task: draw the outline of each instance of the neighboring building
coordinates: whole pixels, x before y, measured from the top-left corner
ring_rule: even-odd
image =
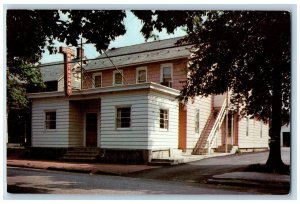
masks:
[[[65,62],[61,61],[60,62],[56,62],[43,64],[40,66],[40,70],[44,84],[46,86],[43,92],[62,91],[64,90],[64,63]],[[80,78],[81,74],[79,70],[80,70],[81,66],[81,62],[78,57],[71,62],[72,72],[72,83],[73,89],[80,89],[81,85],[81,80]],[[83,66],[85,66],[88,62],[85,56],[84,57],[84,53],[82,50],[83,58]],[[82,49],[77,49],[77,56],[81,55],[80,54],[80,50]]]
[[[82,83],[82,89],[76,88],[71,96],[66,97],[60,85],[57,90],[52,92],[27,94],[32,101],[32,147],[70,148],[75,147],[98,147],[102,152],[101,156],[115,160],[137,160],[145,162],[161,158],[179,158],[183,154],[208,154],[217,151],[233,152],[238,148],[244,151],[268,149],[268,125],[254,119],[242,118],[237,109],[233,109],[232,104],[227,104],[227,94],[221,95],[212,95],[208,97],[197,97],[186,104],[179,103],[177,99],[184,82],[187,78],[187,64],[190,53],[190,45],[178,46],[174,45],[179,38],[170,39],[111,49],[106,52],[110,59],[103,55],[84,66],[84,75]],[[59,83],[59,76],[54,79]]]
[[[291,138],[290,129],[290,125],[284,125],[286,126],[282,126],[281,129],[281,140],[280,142],[281,146],[286,147],[290,147]]]

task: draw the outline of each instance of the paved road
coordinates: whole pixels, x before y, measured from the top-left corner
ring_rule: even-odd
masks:
[[[250,193],[230,190],[224,190],[216,188],[217,187],[212,188],[205,185],[195,184],[190,184],[179,182],[150,180],[144,179],[102,175],[91,175],[80,173],[76,173],[53,171],[28,169],[12,167],[8,167],[7,175],[8,193],[55,194],[98,194],[105,195],[109,194],[118,195],[132,195],[178,194],[190,195],[213,194],[248,194]]]
[[[221,157],[210,158],[182,165],[167,167],[151,170],[144,171],[132,174],[127,176],[152,179],[167,180],[187,182],[194,183],[206,183],[208,179],[215,175],[238,171],[242,171],[251,164],[256,164],[258,163],[265,164],[268,158],[269,152],[264,152],[250,153],[238,155],[233,155]],[[290,164],[290,148],[282,148],[282,159],[285,164]]]
[[[110,194],[117,195],[170,194],[197,194],[195,195],[207,194],[284,194],[286,189],[249,188],[249,186],[227,186],[207,184],[207,180],[213,176],[223,174],[229,172],[243,171],[249,164],[261,163],[265,163],[268,157],[268,152],[262,152],[258,153],[254,153],[205,159],[199,161],[177,166],[165,167],[157,169],[148,170],[137,173],[130,174],[126,177],[99,175],[92,175],[76,173],[51,171],[16,168],[9,167],[7,173],[8,191],[12,193],[36,193],[59,194]],[[289,149],[282,149],[282,156],[283,160],[286,164],[290,164],[290,153]]]

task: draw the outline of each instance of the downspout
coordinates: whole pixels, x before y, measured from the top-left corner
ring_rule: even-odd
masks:
[[[227,142],[228,136],[228,92],[227,90],[226,97],[226,125],[225,132],[226,130],[225,137],[225,153],[227,153],[228,149],[228,140]]]

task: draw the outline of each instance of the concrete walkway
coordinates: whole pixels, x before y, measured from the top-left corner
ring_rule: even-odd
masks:
[[[48,161],[26,160],[8,159],[7,162],[7,166],[21,167],[28,168],[32,168],[50,170],[55,170],[66,171],[77,172],[97,174],[118,175],[125,175],[125,174],[137,172],[150,169],[160,168],[160,166],[137,165],[110,164],[104,164],[82,163],[76,163],[62,162]]]

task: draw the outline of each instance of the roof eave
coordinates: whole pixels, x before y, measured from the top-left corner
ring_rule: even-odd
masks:
[[[99,88],[95,88],[82,90],[73,90],[73,94],[69,97],[68,97],[71,101],[74,97],[76,98],[85,97],[87,96],[103,94],[115,92],[121,92],[139,90],[145,90],[149,89],[155,91],[168,95],[173,96],[175,97],[179,95],[180,91],[152,82],[147,82],[149,83],[136,84],[117,86],[112,86]],[[30,99],[54,98],[61,97],[65,97],[64,92],[62,91],[60,92],[50,92],[30,93],[26,96]]]

